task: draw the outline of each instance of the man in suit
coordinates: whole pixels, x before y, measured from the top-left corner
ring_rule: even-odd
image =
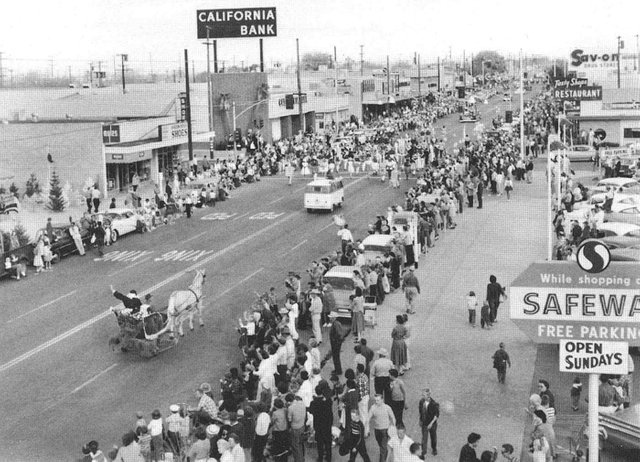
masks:
[[[135,290],[131,290],[127,295],[121,293],[115,290],[111,284],[110,288],[113,295],[123,303],[125,309],[131,310],[126,314],[137,314],[140,310],[142,303]],[[124,311],[123,309],[119,311]]]
[[[459,462],[479,462],[479,459],[477,458],[476,451],[481,435],[474,433],[470,433],[467,438],[467,443],[461,449],[459,458]]]
[[[430,389],[426,387],[423,391],[423,396],[419,403],[419,421],[422,431],[422,456],[424,457],[426,454],[429,437],[431,437],[431,446],[433,455],[437,455],[437,423],[439,416],[439,404],[432,399]]]
[[[342,374],[341,358],[340,356],[342,344],[349,331],[345,329],[337,318],[337,312],[331,312],[329,316],[331,320],[331,325],[329,334],[331,350],[330,354],[333,360],[335,371],[334,369],[335,374],[340,375]],[[328,358],[329,354],[328,354],[325,362]]]

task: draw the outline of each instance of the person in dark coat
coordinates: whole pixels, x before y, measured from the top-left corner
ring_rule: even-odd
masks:
[[[333,415],[331,397],[324,392],[324,388],[318,384],[315,389],[315,395],[309,407],[309,411],[313,417],[313,424],[317,446],[318,455],[317,460],[321,462],[325,457],[328,462],[331,462],[332,448],[332,435],[331,431],[333,420]]]
[[[331,350],[330,354],[333,360],[334,366],[334,370],[337,375],[342,375],[341,359],[340,356],[342,344],[349,332],[342,326],[341,322],[337,320],[337,313],[332,311],[329,315],[332,321],[329,334]],[[328,359],[328,354],[325,359]]]
[[[490,323],[492,324],[497,321],[497,314],[498,308],[500,304],[500,296],[506,297],[505,290],[497,281],[497,277],[491,274],[489,284],[487,284],[487,290],[485,299],[488,303],[490,308]]]
[[[476,448],[481,437],[481,435],[472,432],[468,435],[467,439],[467,443],[461,449],[459,458],[459,462],[480,462],[476,454]]]

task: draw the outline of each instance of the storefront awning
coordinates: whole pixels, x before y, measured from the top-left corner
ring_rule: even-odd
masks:
[[[184,144],[188,143],[188,137],[181,137],[165,140],[161,140],[158,138],[145,139],[132,142],[113,144],[105,146],[106,161],[110,163],[112,154],[118,155],[129,156],[133,154],[137,155],[143,151],[149,151],[156,149]],[[206,142],[215,137],[215,130],[210,132],[194,133],[192,136],[192,142]],[[123,162],[123,160],[114,159],[114,162]]]

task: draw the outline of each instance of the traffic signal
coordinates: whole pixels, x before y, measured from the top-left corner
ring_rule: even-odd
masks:
[[[463,99],[465,98],[465,88],[463,87],[458,87],[458,98]]]
[[[234,139],[236,143],[241,143],[242,139],[241,129],[237,127],[234,133]]]
[[[285,107],[287,110],[294,109],[294,98],[293,94],[288,94],[286,95],[285,96]]]
[[[507,110],[505,113],[505,122],[508,123],[512,123],[513,121],[513,113],[511,110]]]

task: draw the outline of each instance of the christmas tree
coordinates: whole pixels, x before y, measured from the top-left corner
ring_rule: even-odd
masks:
[[[41,188],[39,182],[35,174],[36,173],[32,173],[26,183],[26,193],[27,197],[32,197],[34,194],[37,195],[41,193]]]
[[[48,208],[53,211],[63,211],[66,206],[66,202],[64,198],[63,192],[57,172],[54,169],[51,174],[49,196],[49,201],[47,205]]]

